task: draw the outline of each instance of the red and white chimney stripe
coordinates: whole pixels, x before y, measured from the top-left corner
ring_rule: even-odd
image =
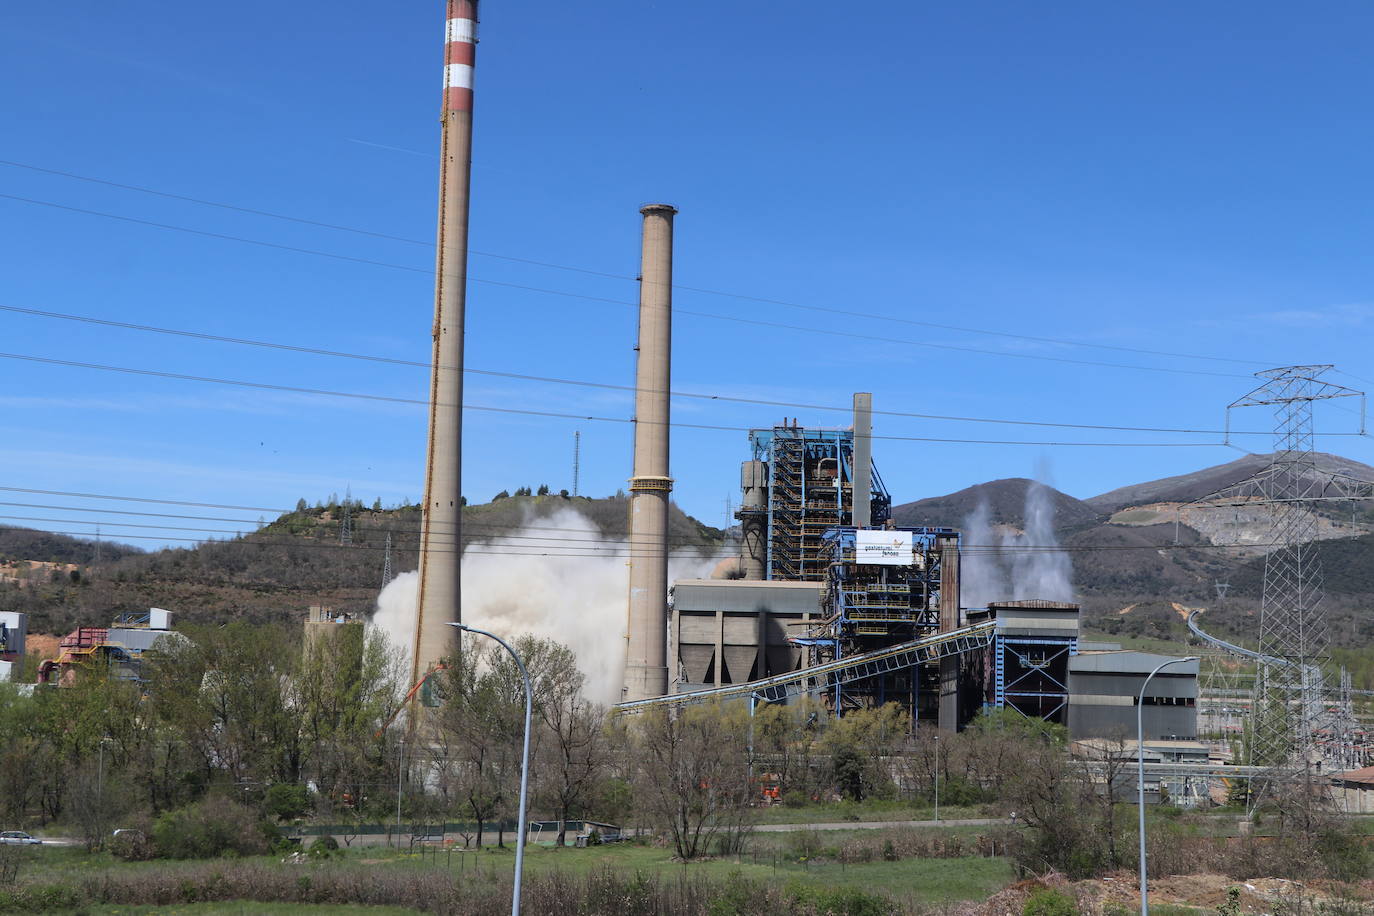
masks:
[[[444,111],[472,112],[473,88],[473,75],[477,27],[476,16],[477,0],[448,0],[444,78],[445,96]]]

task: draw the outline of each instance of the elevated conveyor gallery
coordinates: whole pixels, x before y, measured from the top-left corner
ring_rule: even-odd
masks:
[[[730,698],[753,697],[769,702],[777,702],[795,696],[816,692],[847,683],[969,652],[990,646],[996,634],[997,624],[994,619],[947,632],[934,634],[874,651],[753,681],[623,703],[614,708],[620,712],[640,712],[651,708],[670,707]]]

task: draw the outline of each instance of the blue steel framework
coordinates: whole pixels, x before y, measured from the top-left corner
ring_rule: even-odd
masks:
[[[986,648],[980,648],[965,671],[966,679],[961,688],[972,705],[980,702],[984,708],[1013,709],[1026,716],[1061,723],[1066,723],[1069,696],[1068,683],[1069,658],[1079,653],[1077,629],[1060,636],[1042,630],[1036,634],[1033,622],[1014,619],[1018,611],[1077,610],[1076,606],[1038,600],[992,603],[987,610],[976,609],[970,612],[970,620],[995,619],[997,626],[995,636]],[[1031,629],[1031,633],[1013,631]]]
[[[1061,723],[1065,722],[1069,693],[1067,685],[1068,659],[1077,653],[1077,637],[1051,639],[1008,636],[999,629],[992,646],[994,670],[994,688],[989,705],[998,708],[1012,708],[1027,716]]]
[[[825,600],[826,617],[805,642],[811,647],[813,662],[843,659],[936,633],[940,626],[943,545],[958,545],[958,532],[947,528],[910,528],[892,529],[912,535],[915,562],[911,565],[857,564],[855,546],[857,528],[836,526],[823,535],[828,571],[828,588]],[[938,698],[937,671],[928,667],[914,666],[842,685],[836,682],[830,697],[835,711],[842,715],[845,709],[896,702],[906,707],[914,720],[921,717],[923,698],[928,719]]]
[[[766,528],[766,574],[768,579],[823,581],[830,560],[822,539],[829,529],[852,523],[852,482],[853,430],[779,426],[749,432],[754,460],[764,462],[768,470],[768,494]],[[891,499],[875,467],[872,476],[872,525],[881,526],[890,516]]]

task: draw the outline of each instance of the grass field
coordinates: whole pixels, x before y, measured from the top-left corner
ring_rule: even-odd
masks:
[[[697,875],[721,882],[736,874],[749,879],[786,885],[796,883],[830,887],[847,886],[884,892],[903,902],[926,904],[985,899],[1012,880],[1011,866],[1005,859],[971,856],[949,859],[910,859],[844,864],[827,859],[799,861],[784,846],[755,842],[755,851],[736,856],[685,863],[674,860],[671,850],[639,844],[614,844],[583,849],[528,846],[524,862],[527,875],[553,871],[578,874],[604,869],[667,875]],[[514,850],[483,849],[433,855],[388,852],[368,857],[365,851],[355,854],[357,861],[382,867],[439,868],[458,872],[508,870],[513,868]],[[823,835],[828,845],[838,841],[829,831]]]
[[[420,910],[397,907],[264,903],[249,901],[226,901],[226,902],[164,906],[96,906],[84,908],[80,911],[91,916],[323,916],[335,914],[339,916],[419,916]]]
[[[674,860],[671,849],[636,843],[615,844],[581,849],[533,845],[526,848],[525,867],[528,877],[557,872],[567,875],[584,875],[603,870],[673,877],[680,875],[724,882],[734,875],[779,886],[806,885],[824,887],[849,886],[869,891],[880,891],[905,904],[934,904],[986,898],[1012,880],[1011,866],[1005,859],[971,856],[949,859],[906,859],[845,864],[829,858],[807,858],[799,855],[794,833],[756,835],[749,851],[737,857],[711,858],[684,864]],[[514,848],[453,851],[404,852],[380,847],[347,850],[330,864],[332,868],[445,871],[460,877],[506,876],[514,866]],[[147,870],[166,875],[195,869],[204,863],[169,861],[124,863],[102,853],[88,854],[81,849],[52,847],[37,851],[23,870],[25,879],[59,883],[108,871],[133,872]],[[92,908],[89,912],[103,914],[251,914],[353,912],[387,916],[413,912],[402,908],[361,907],[345,910],[296,905],[234,902],[156,907],[110,906]],[[826,831],[813,837],[834,850],[850,838],[874,831]],[[251,860],[272,868],[300,870],[301,866],[281,864],[279,859],[267,857]],[[978,828],[941,828],[942,834],[974,836]]]
[[[846,802],[827,804],[812,804],[798,807],[774,806],[760,810],[760,824],[808,824],[825,823],[930,820],[934,818],[934,806],[917,806],[904,802],[865,801],[861,804]],[[989,816],[980,808],[941,805],[940,816],[942,820],[981,818]]]

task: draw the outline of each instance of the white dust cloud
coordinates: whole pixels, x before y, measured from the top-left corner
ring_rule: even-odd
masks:
[[[612,703],[620,701],[623,679],[628,590],[627,548],[624,541],[607,540],[594,523],[571,508],[562,508],[549,516],[531,520],[508,536],[471,544],[462,561],[462,612],[464,622],[509,639],[527,634],[556,640],[572,649],[586,678],[586,695],[597,702]],[[392,643],[400,647],[408,659],[414,637],[414,619],[418,588],[418,572],[399,575],[380,593],[372,622],[385,631]],[[709,577],[716,561],[687,552],[670,555],[669,580]]]

